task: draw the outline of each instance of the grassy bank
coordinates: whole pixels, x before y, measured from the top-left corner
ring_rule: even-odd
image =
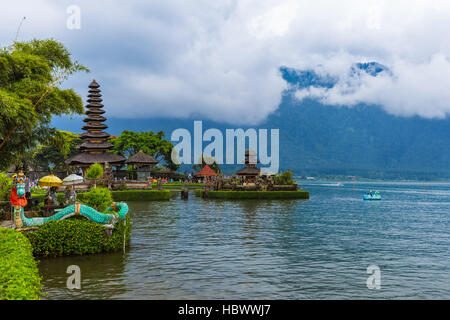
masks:
[[[108,234],[108,230],[103,225],[93,222],[81,217],[49,222],[43,225],[36,231],[29,231],[24,233],[29,240],[32,246],[34,256],[43,257],[49,257],[69,255],[79,255],[118,251],[123,248],[124,236],[126,244],[129,243],[131,232],[131,225],[129,216],[127,216],[125,225],[123,221],[117,223],[111,235]]]
[[[208,191],[207,196],[210,199],[272,199],[309,199],[309,191]],[[196,196],[202,196],[202,190],[196,190],[195,193]]]
[[[4,228],[0,228],[0,300],[38,300],[42,294],[40,281],[41,281],[38,271],[37,264],[32,254],[32,246],[26,237],[16,230]]]

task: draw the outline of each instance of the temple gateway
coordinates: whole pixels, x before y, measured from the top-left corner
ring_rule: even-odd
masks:
[[[83,121],[86,123],[81,129],[86,131],[79,136],[84,141],[78,146],[80,153],[65,161],[65,163],[73,167],[82,169],[84,177],[86,169],[94,163],[107,164],[111,166],[121,167],[124,163],[126,159],[119,155],[109,152],[113,145],[109,140],[111,135],[103,130],[109,127],[104,123],[107,119],[102,115],[106,112],[103,109],[101,90],[99,89],[100,85],[94,80],[89,85],[88,103],[86,106],[86,117]]]

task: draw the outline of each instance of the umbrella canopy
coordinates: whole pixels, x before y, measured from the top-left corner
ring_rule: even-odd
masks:
[[[63,181],[62,184],[65,185],[72,185],[82,183],[84,182],[84,178],[81,176],[75,174],[71,174],[62,180]]]
[[[52,174],[42,178],[39,180],[39,184],[40,186],[57,187],[62,185],[62,181],[56,176]]]

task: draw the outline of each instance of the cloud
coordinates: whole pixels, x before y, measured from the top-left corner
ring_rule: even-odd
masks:
[[[340,80],[336,86],[329,90],[313,88],[297,92],[297,98],[313,97],[332,105],[354,105],[360,102],[380,105],[391,113],[404,116],[445,117],[450,111],[449,94],[450,70],[449,66],[450,44],[444,34],[450,27],[450,3],[446,1],[331,1],[257,0],[189,1],[142,1],[134,0],[123,2],[75,0],[67,1],[18,0],[2,4],[0,19],[2,26],[1,43],[6,46],[13,41],[21,16],[27,17],[21,29],[19,40],[53,37],[65,43],[77,59],[92,70],[90,75],[78,74],[64,85],[74,87],[83,97],[87,92],[87,85],[93,77],[102,85],[108,116],[121,117],[187,117],[192,116],[240,124],[256,124],[278,108],[282,92],[288,87],[278,71],[280,66],[302,69],[312,69],[337,76]],[[354,62],[375,61],[389,66],[395,76],[363,77],[351,82],[346,78],[350,67]],[[66,29],[67,7],[74,4],[81,8],[81,30]]]
[[[383,71],[375,77],[362,72],[357,78],[350,73],[333,74],[338,80],[332,88],[315,87],[301,88],[295,94],[296,98],[300,100],[307,98],[319,100],[322,104],[342,106],[353,106],[360,103],[379,105],[389,113],[400,116],[411,116],[416,115],[427,118],[444,118],[450,114],[450,93],[448,89],[450,85],[450,61],[442,54],[437,54],[422,63],[409,63],[401,60],[393,63],[391,75]]]

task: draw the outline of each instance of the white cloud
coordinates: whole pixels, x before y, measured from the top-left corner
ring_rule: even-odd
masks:
[[[93,71],[88,75],[78,75],[67,83],[84,95],[90,78],[96,78],[103,86],[105,102],[109,116],[132,117],[183,116],[197,115],[214,120],[241,123],[257,123],[277,109],[285,83],[278,72],[280,65],[295,68],[314,68],[340,77],[339,85],[330,91],[314,89],[297,93],[297,97],[314,96],[326,103],[352,105],[363,102],[382,105],[388,112],[399,115],[418,115],[426,117],[442,117],[450,112],[449,93],[450,75],[449,70],[450,43],[445,35],[450,28],[450,3],[446,1],[359,1],[355,0],[329,1],[260,0],[236,1],[130,1],[113,3],[109,1],[54,1],[19,0],[3,3],[0,12],[2,32],[0,40],[3,45],[11,44],[22,15],[27,17],[18,39],[53,37],[64,42],[79,60]],[[364,77],[349,87],[345,78],[351,63],[375,61],[389,66],[395,75],[394,79],[386,77]],[[77,4],[81,10],[81,30],[66,29],[67,6]]]
[[[411,63],[400,60],[393,63],[392,71],[394,76],[382,73],[375,77],[362,73],[362,77],[354,78],[348,73],[334,74],[340,79],[332,89],[313,87],[297,90],[296,97],[300,100],[307,98],[317,99],[324,104],[350,106],[361,103],[380,105],[388,112],[400,116],[410,116],[417,115],[427,118],[443,118],[450,114],[450,71],[450,61],[442,54],[437,54],[422,63]]]

